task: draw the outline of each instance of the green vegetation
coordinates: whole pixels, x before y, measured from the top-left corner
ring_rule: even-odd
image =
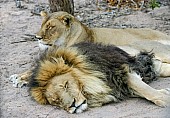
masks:
[[[149,4],[149,7],[153,9],[152,10],[157,7],[160,7],[160,3],[156,0],[151,0]]]

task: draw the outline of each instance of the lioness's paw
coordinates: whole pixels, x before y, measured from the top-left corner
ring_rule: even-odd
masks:
[[[12,75],[9,77],[9,79],[13,84],[13,86],[18,88],[19,87],[20,88],[27,85],[28,82],[27,82],[23,80],[22,79],[20,75],[16,74]]]

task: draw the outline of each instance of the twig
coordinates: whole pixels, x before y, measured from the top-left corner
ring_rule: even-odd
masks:
[[[25,40],[20,40],[22,41],[11,42],[11,44],[19,43],[28,42]]]
[[[24,40],[29,41],[37,41],[37,37],[36,39],[35,35],[29,34],[24,34],[26,35],[22,37]]]
[[[11,44],[20,43],[26,42],[29,41],[37,41],[36,37],[34,36],[36,35],[29,34],[25,34],[25,36],[20,37],[24,39],[24,40],[19,41],[11,42]]]

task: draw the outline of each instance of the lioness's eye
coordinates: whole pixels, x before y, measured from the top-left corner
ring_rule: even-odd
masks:
[[[51,29],[54,27],[55,26],[53,26],[49,24],[46,25],[46,30]]]
[[[54,26],[50,26],[49,29],[52,29],[53,27]]]
[[[46,30],[51,29],[53,28],[51,26],[47,26],[46,29]]]

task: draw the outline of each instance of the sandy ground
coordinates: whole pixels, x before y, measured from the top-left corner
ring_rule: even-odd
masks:
[[[148,118],[170,118],[170,109],[166,108],[162,108],[157,106],[152,103],[145,100],[146,99],[135,98],[124,101],[120,103],[106,105],[102,107],[98,108],[92,108],[85,112],[81,114],[70,114],[63,110],[56,108],[58,107],[48,105],[46,106],[40,105],[31,99],[28,93],[28,87],[20,88],[14,88],[7,78],[11,75],[16,73],[20,73],[26,70],[32,66],[32,61],[35,59],[39,49],[36,41],[32,41],[31,39],[25,40],[25,34],[35,34],[38,30],[40,26],[42,20],[40,16],[31,15],[30,11],[33,7],[35,3],[26,4],[28,8],[22,10],[15,7],[15,4],[13,0],[1,0],[0,3],[0,109],[0,118],[64,118],[133,118],[139,118],[143,117]],[[77,12],[76,13],[77,17],[81,19],[85,24],[89,24],[92,28],[93,26],[104,27],[116,27],[120,28],[125,27],[149,27],[153,29],[159,30],[166,33],[170,35],[170,12],[169,7],[165,5],[158,9],[156,9],[147,13],[139,12],[135,12],[129,15],[112,18],[105,16],[100,15],[104,11],[97,11],[94,7],[90,7],[82,8],[87,5],[85,0],[79,1],[75,0],[76,8]],[[170,87],[170,78],[162,78],[157,81],[151,83],[151,86],[158,89]],[[99,16],[103,16],[99,18],[97,17],[90,21],[84,20],[83,15],[87,20],[86,16]],[[87,11],[90,11],[90,15]],[[83,11],[84,8],[86,11]]]

